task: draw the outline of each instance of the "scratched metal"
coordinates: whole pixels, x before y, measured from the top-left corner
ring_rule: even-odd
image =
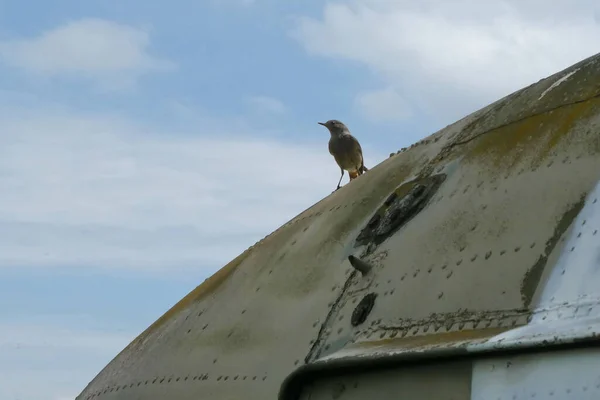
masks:
[[[574,259],[560,258],[566,242],[559,241],[568,232],[576,232],[573,222],[600,178],[599,95],[600,65],[596,56],[511,95],[447,127],[390,158],[316,204],[244,252],[184,298],[115,357],[83,391],[77,399],[275,399],[284,378],[305,363],[359,346],[395,339],[400,350],[416,337],[432,342],[442,334],[491,329],[507,330],[523,326],[557,301],[576,302],[576,297],[588,290],[585,265],[571,271],[581,285],[554,283],[556,271],[565,264],[569,270]],[[447,176],[424,209],[379,245],[354,247],[358,234],[393,191],[406,189],[413,181],[441,173]],[[372,291],[378,294],[373,308],[363,323],[353,327],[349,320],[359,300]],[[353,269],[347,259],[350,254],[365,258],[374,268],[364,277]],[[592,260],[590,252],[578,253],[577,260]],[[555,88],[549,88],[570,72],[569,78]],[[458,339],[443,344],[451,348]]]
[[[554,353],[520,355],[475,362],[473,368],[471,400],[551,399],[556,400],[594,400],[600,398],[600,349],[581,349],[573,351],[562,351]]]
[[[501,347],[531,345],[547,342],[552,344],[590,338],[600,337],[600,242],[598,233],[600,229],[600,184],[596,184],[587,196],[581,209],[549,257],[554,267],[547,269],[541,279],[535,298],[529,324],[503,333],[492,338],[484,344],[478,344],[468,347],[473,352],[490,346]]]

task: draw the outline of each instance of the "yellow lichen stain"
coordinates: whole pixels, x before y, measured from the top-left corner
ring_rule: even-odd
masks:
[[[265,343],[269,341],[265,336],[265,330],[263,329],[261,335],[252,335],[252,330],[246,327],[236,326],[213,331],[209,331],[191,339],[180,342],[181,345],[187,349],[192,349],[209,348],[213,349],[218,348],[224,353],[231,353],[241,349],[249,350],[251,348]]]
[[[495,171],[501,171],[505,172],[513,169],[520,164],[529,163],[529,165],[522,165],[531,168],[538,168],[553,150],[567,141],[576,124],[594,115],[600,102],[596,97],[585,102],[573,104],[524,119],[524,120],[495,129],[474,140],[466,152],[463,159],[466,164],[471,162],[490,166]]]
[[[251,250],[247,250],[241,254],[210,277],[184,297],[170,309],[166,312],[137,337],[124,349],[115,357],[115,359],[128,350],[133,348],[144,340],[149,335],[156,330],[182,310],[184,310],[213,292],[220,287],[223,282],[234,272],[249,254]]]
[[[439,346],[445,344],[449,346],[462,342],[474,341],[478,341],[491,338],[513,328],[498,327],[500,328],[492,328],[463,330],[433,334],[416,336],[401,338],[391,338],[373,341],[360,342],[352,346],[352,349],[378,347],[385,346],[391,351],[395,348],[406,350],[431,346]]]

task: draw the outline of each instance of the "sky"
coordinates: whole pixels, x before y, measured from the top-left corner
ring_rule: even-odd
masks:
[[[335,118],[344,121],[362,144],[367,167],[375,166],[392,153],[506,95],[600,52],[600,2],[589,0],[486,0],[392,0],[202,0],[141,1],[91,0],[20,1],[0,0],[0,275],[0,398],[8,400],[71,400],[131,340],[193,288],[248,247],[334,190],[340,172],[327,150],[328,132],[316,122]]]

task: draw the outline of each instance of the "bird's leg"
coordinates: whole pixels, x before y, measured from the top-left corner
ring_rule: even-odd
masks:
[[[359,173],[357,171],[351,172],[349,170],[350,181],[358,177]]]
[[[334,190],[338,190],[340,187],[341,181],[344,175],[344,170],[343,168],[339,168],[341,169],[341,176],[336,189]]]

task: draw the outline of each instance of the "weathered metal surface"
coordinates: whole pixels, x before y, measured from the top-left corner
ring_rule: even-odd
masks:
[[[305,211],[246,251],[191,293],[132,342],[88,386],[77,399],[275,399],[285,377],[305,363],[336,366],[335,360],[359,362],[364,359],[422,355],[456,351],[472,355],[512,347],[547,344],[553,332],[557,342],[592,339],[596,332],[599,254],[595,238],[600,227],[596,201],[600,171],[600,56],[595,56],[492,104],[395,155]],[[384,371],[360,378],[366,394],[397,393],[435,399],[445,393],[464,400],[477,392],[465,389],[465,379],[495,379],[496,375],[434,365],[422,370]],[[358,304],[369,293],[377,293],[376,300],[361,324],[352,325],[352,316]],[[365,275],[355,270],[347,259],[352,254],[372,266]],[[326,396],[331,380],[313,385],[314,396]],[[572,74],[558,87],[550,87],[568,74]],[[428,378],[439,384],[439,389],[427,384]],[[447,374],[457,374],[454,382],[445,378]],[[488,395],[480,386],[478,394]]]
[[[472,391],[470,399],[475,400],[499,400],[519,399],[594,400],[600,398],[600,378],[598,372],[600,368],[600,349],[579,349],[571,351],[551,352],[539,354],[523,354],[474,362],[472,378]]]
[[[314,387],[305,391],[299,399],[303,400],[363,400],[367,398],[382,400],[413,399],[444,400],[465,400],[470,398],[471,388],[471,364],[464,362],[456,362],[449,364],[441,365],[413,366],[388,370],[349,374],[333,379],[315,383]]]

